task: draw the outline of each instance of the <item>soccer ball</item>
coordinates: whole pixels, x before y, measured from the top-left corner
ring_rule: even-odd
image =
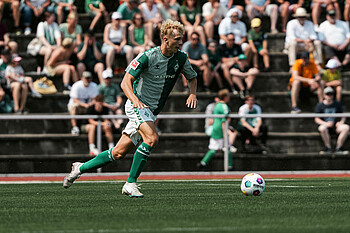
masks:
[[[264,179],[258,174],[256,173],[251,173],[244,176],[241,183],[241,190],[245,195],[250,196],[259,196],[264,192],[265,188],[265,183]]]

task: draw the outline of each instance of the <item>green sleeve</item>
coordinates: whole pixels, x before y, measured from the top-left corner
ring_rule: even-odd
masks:
[[[132,75],[134,78],[138,79],[143,71],[147,69],[148,67],[148,58],[146,54],[145,53],[141,53],[133,60],[132,61],[126,69],[126,72]]]

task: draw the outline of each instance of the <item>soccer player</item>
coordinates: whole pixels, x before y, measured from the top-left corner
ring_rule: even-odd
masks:
[[[93,159],[85,163],[81,163],[77,162],[73,164],[71,173],[65,177],[63,184],[64,188],[69,188],[76,179],[82,174],[90,170],[99,168],[116,160],[121,159],[137,145],[142,139],[142,143],[136,150],[128,179],[122,189],[122,193],[132,197],[141,197],[145,196],[139,190],[136,182],[146,163],[148,157],[158,141],[158,136],[155,124],[156,117],[161,111],[165,104],[167,98],[181,73],[186,77],[190,91],[189,97],[186,102],[186,106],[190,108],[197,108],[197,103],[196,90],[197,82],[196,78],[197,74],[192,68],[189,62],[187,55],[179,49],[182,44],[182,40],[184,33],[184,28],[182,24],[176,21],[168,20],[161,25],[161,37],[162,41],[161,46],[156,47],[139,54],[128,66],[124,77],[121,86],[125,94],[128,99],[125,105],[125,111],[129,121],[124,130],[120,139],[115,147],[101,153]]]

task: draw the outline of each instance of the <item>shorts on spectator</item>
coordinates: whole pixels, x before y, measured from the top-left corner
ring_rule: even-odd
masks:
[[[264,14],[268,16],[270,16],[275,5],[276,4],[270,4],[266,6]],[[253,8],[253,5],[250,4],[246,6],[246,10],[247,12],[250,11],[251,8]],[[255,9],[253,10],[254,14],[254,15],[259,16],[261,16],[260,12]]]
[[[52,77],[55,76],[56,72],[57,72],[56,67],[47,66],[47,69],[48,75]]]
[[[71,115],[73,111],[73,107],[74,109],[76,106],[77,110],[76,108],[76,114],[85,114],[87,113],[87,109],[83,107],[76,103],[71,103],[66,107],[68,107],[68,111]]]
[[[107,54],[107,53],[110,49],[114,49],[113,48],[111,45],[104,43],[101,50],[103,54]],[[124,45],[122,48],[120,55],[121,54],[126,54],[127,49],[132,46],[127,45]]]

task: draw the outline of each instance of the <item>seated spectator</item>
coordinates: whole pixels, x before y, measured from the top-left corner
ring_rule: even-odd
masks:
[[[148,32],[147,34],[148,27],[144,24],[144,20],[141,13],[135,13],[133,17],[133,24],[129,26],[128,30],[129,40],[129,45],[133,46],[133,51],[135,55],[136,55],[149,49],[156,46],[155,45],[151,40],[150,40]]]
[[[340,12],[340,8],[337,0],[312,0],[311,8],[312,10],[312,20],[316,31],[318,31],[319,20],[321,12],[321,9],[328,10],[328,7],[331,7],[335,9],[336,17],[336,19],[340,20],[341,16]]]
[[[39,50],[39,54],[44,56],[44,68],[47,64],[48,60],[51,56],[53,50],[61,45],[61,34],[58,26],[56,22],[55,21],[55,14],[52,12],[45,12],[45,21],[38,24],[36,37],[39,38],[43,45]]]
[[[18,45],[17,42],[10,39],[10,33],[6,24],[4,24],[0,19],[0,49],[7,49],[11,51],[11,53],[17,53],[18,49]]]
[[[47,71],[50,76],[61,75],[62,75],[63,82],[64,86],[63,93],[68,94],[71,88],[70,83],[70,79],[72,79],[73,83],[78,81],[79,80],[78,75],[74,66],[70,64],[70,60],[69,59],[71,56],[73,52],[74,48],[73,40],[70,38],[65,38],[62,43],[62,45],[54,50],[48,62],[47,63]]]
[[[102,83],[103,82],[102,73],[104,69],[104,65],[102,62],[103,55],[102,55],[100,43],[96,41],[96,39],[92,31],[88,30],[85,34],[84,38],[84,42],[79,45],[77,57],[79,61],[77,65],[77,68],[79,76],[81,77],[83,72],[87,70],[93,73],[96,73],[98,77],[100,83]]]
[[[81,80],[80,80],[73,84],[70,94],[70,99],[67,107],[70,115],[74,115],[85,114],[89,107],[93,106],[93,99],[98,95],[98,91],[97,84],[92,81],[92,74],[86,70],[82,75]],[[79,127],[77,125],[77,119],[71,119],[72,128],[71,133],[74,135],[79,135],[80,131]]]
[[[339,102],[341,102],[342,92],[342,82],[341,73],[339,69],[338,68],[338,63],[335,59],[331,59],[327,62],[326,67],[327,68],[322,74],[322,86],[328,87],[332,87],[336,92],[336,100]]]
[[[209,0],[209,2],[205,3],[202,8],[202,15],[205,20],[204,27],[205,32],[208,40],[214,38],[214,33],[217,34],[219,24],[220,24],[222,20],[225,16],[227,12],[227,8],[226,8],[218,2],[220,1],[218,0]]]
[[[192,32],[197,32],[200,36],[200,40],[202,45],[206,47],[206,39],[203,27],[201,25],[201,10],[199,4],[199,0],[183,0],[183,4],[180,8],[180,18],[182,22],[184,25],[185,30],[188,37],[191,36]]]
[[[9,85],[12,89],[12,83],[16,83],[17,82],[21,84],[28,85],[31,91],[33,97],[37,97],[41,99],[42,95],[36,91],[33,85],[33,81],[32,78],[24,75],[24,71],[21,65],[19,64],[22,59],[21,57],[16,54],[13,54],[12,57],[10,65],[7,66],[5,72],[5,77],[8,79]],[[17,85],[19,84],[15,84],[13,85]]]
[[[289,19],[290,14],[295,14],[297,8],[301,8],[303,4],[304,0],[277,0],[278,3],[280,3],[280,12],[282,20],[282,32],[286,33],[286,26]]]
[[[237,131],[240,132],[243,151],[249,151],[246,145],[253,147],[253,151],[256,152],[266,153],[266,145],[268,129],[266,125],[263,124],[262,118],[258,117],[252,118],[245,118],[246,115],[251,114],[261,114],[262,112],[260,105],[255,104],[255,100],[254,96],[249,95],[245,97],[245,104],[240,107],[238,113],[241,118],[239,119]],[[260,139],[261,143],[260,144],[255,140]]]
[[[75,42],[75,46],[79,46],[82,42],[82,29],[81,25],[78,24],[78,14],[74,12],[70,13],[69,13],[67,17],[66,23],[64,23],[60,24],[59,28],[61,33],[62,33],[62,38],[71,38]]]
[[[104,43],[102,47],[102,53],[106,55],[106,68],[112,71],[112,68],[116,54],[121,54],[126,55],[127,64],[129,64],[133,58],[133,48],[127,44],[126,31],[126,27],[122,26],[120,22],[122,15],[118,12],[114,12],[111,17],[112,18],[112,22],[106,25],[104,30],[103,37]]]
[[[345,124],[346,117],[342,117],[341,119],[332,117],[323,117],[325,118],[315,117],[315,123],[319,125],[318,130],[320,134],[325,147],[320,152],[320,154],[328,154],[332,153],[331,142],[331,138],[330,133],[334,132],[339,135],[337,139],[335,150],[335,154],[338,155],[345,154],[349,154],[349,152],[343,148],[343,145],[348,136],[349,130],[349,125]],[[324,93],[323,97],[323,101],[317,104],[315,112],[318,113],[325,113],[329,114],[334,113],[343,113],[343,109],[342,105],[338,102],[334,100],[334,90],[330,87],[326,87],[323,92]]]
[[[204,169],[216,153],[216,152],[224,149],[225,145],[224,139],[227,137],[223,134],[225,127],[226,118],[214,118],[212,125],[212,131],[210,135],[209,150],[201,161],[198,165],[199,169]],[[228,115],[230,111],[227,104],[230,100],[229,91],[226,89],[218,91],[218,96],[219,100],[216,104],[212,113],[210,114],[217,115]],[[233,162],[231,154],[231,149],[228,152],[228,169],[231,170],[233,169]]]
[[[251,90],[254,83],[256,77],[259,73],[259,70],[256,68],[251,68],[248,64],[247,58],[244,54],[240,54],[237,61],[230,70],[230,74],[232,75],[233,81],[238,87],[240,91],[239,90],[239,95],[241,99],[244,99],[246,94],[251,94],[252,90]]]
[[[296,18],[289,21],[287,25],[287,28],[285,44],[285,50],[287,51],[289,60],[289,66],[292,67],[295,62],[298,51],[304,51],[313,52],[313,55],[315,62],[318,66],[318,68],[321,68],[320,64],[322,64],[322,49],[321,42],[317,39],[317,35],[313,27],[312,22],[306,19],[309,15],[304,8],[298,8],[293,16]]]
[[[264,67],[264,71],[269,71],[270,67],[268,48],[267,41],[267,35],[262,31],[261,30],[261,20],[258,18],[254,18],[251,22],[251,28],[248,33],[248,40],[253,56],[253,61],[254,67],[258,69],[258,55],[260,55],[263,57]]]
[[[297,102],[299,97],[299,93],[302,88],[306,88],[312,92],[317,90],[318,97],[318,101],[321,102],[323,98],[323,92],[322,94],[323,89],[320,75],[316,65],[313,61],[310,60],[308,51],[301,54],[301,59],[296,60],[292,68],[292,75],[289,82],[289,87],[291,90],[291,100],[292,108],[291,113],[300,113],[301,111],[297,106]]]
[[[168,19],[170,19],[174,21],[179,21],[179,17],[178,12],[180,11],[180,7],[178,3],[176,2],[177,3],[173,5],[169,5],[171,4],[171,0],[160,0],[162,1],[158,1],[158,5],[157,6],[159,10],[159,12],[163,20],[165,21]]]
[[[207,54],[206,49],[199,41],[199,35],[197,32],[193,32],[190,36],[190,40],[184,43],[182,47],[182,50],[188,54],[189,61],[196,71],[202,71],[203,73],[203,79],[204,91],[209,92],[210,92],[210,80],[211,82],[210,74],[209,59]]]
[[[11,51],[7,49],[5,49],[1,51],[0,68],[0,77],[4,78],[5,77],[5,71],[8,65],[10,64],[12,57]],[[2,79],[4,80],[6,79]]]
[[[242,16],[242,12],[239,10],[235,8],[229,10],[225,17],[221,22],[219,26],[218,32],[220,37],[220,44],[227,44],[228,40],[227,36],[230,34],[234,34],[235,38],[235,43],[241,46],[242,50],[246,55],[247,56],[249,56],[250,50],[249,46],[247,42],[247,31],[246,26],[243,22],[239,20]]]
[[[139,4],[139,0],[129,0],[125,1],[118,7],[117,12],[119,12],[122,16],[121,21],[121,25],[125,27],[126,27],[132,24],[132,19],[135,13],[140,12],[139,7],[138,9]]]
[[[344,3],[344,20],[347,24],[349,27],[350,13],[350,0],[345,0]]]
[[[99,94],[103,95],[106,106],[110,109],[109,114],[114,115],[121,115],[123,114],[122,107],[122,102],[121,91],[120,87],[116,84],[112,82],[113,74],[107,70],[103,71],[103,76],[104,82],[100,83],[98,87]],[[112,119],[113,124],[116,130],[120,129],[122,122],[123,124],[123,119]]]
[[[74,4],[74,0],[53,0],[52,3],[53,1],[55,5],[54,7],[57,17],[57,22],[59,26],[62,23],[65,16],[66,15],[72,13],[77,13],[77,9],[75,5]]]
[[[226,8],[227,9],[236,8],[242,12],[244,11],[245,1],[246,0],[219,0],[220,4]]]
[[[4,1],[0,1],[0,20],[1,22],[4,14],[4,9],[6,9],[6,5],[11,5],[12,15],[14,23],[14,31],[16,34],[20,34],[20,30],[19,26],[20,22],[20,1],[18,0],[2,0]],[[11,13],[9,13],[9,12],[5,12],[6,15]]]
[[[7,95],[6,94],[4,90],[0,84],[0,113],[11,113],[13,110],[13,102],[9,96]],[[0,79],[1,81],[1,77]]]
[[[246,11],[250,21],[254,18],[256,17],[260,17],[264,15],[268,15],[270,17],[270,21],[271,33],[274,34],[278,33],[278,31],[276,28],[277,21],[278,17],[278,6],[275,4],[270,4],[271,0],[245,0],[246,6]]]
[[[243,53],[240,45],[235,44],[235,34],[231,33],[227,35],[227,43],[224,44],[220,49],[220,53],[222,64],[221,69],[222,67],[223,74],[225,78],[229,84],[231,88],[231,90],[234,94],[238,94],[234,87],[234,84],[231,77],[230,70],[230,69],[234,67],[238,60],[238,56]]]
[[[50,0],[24,0],[25,5],[24,3],[21,7],[21,10],[23,22],[25,27],[24,34],[25,35],[29,35],[31,32],[31,27],[33,14],[38,19],[46,12],[44,11],[48,10],[50,4]]]
[[[106,24],[110,22],[108,12],[102,1],[103,0],[85,0],[85,12],[94,17],[89,27],[90,30],[94,30],[95,26],[101,17],[103,16]]]
[[[89,119],[88,122],[90,123],[85,126],[85,129],[88,134],[88,138],[90,154],[92,156],[96,156],[101,152],[96,148],[95,141],[96,129],[98,125],[98,121],[94,119]],[[108,113],[109,109],[105,106],[104,105],[104,99],[103,95],[97,95],[91,103],[91,105],[87,110],[87,114],[90,115],[108,115]],[[105,134],[108,144],[108,148],[110,149],[114,147],[113,137],[112,130],[112,125],[110,121],[111,120],[106,119],[101,122],[102,130]]]
[[[320,38],[324,46],[325,59],[335,59],[343,66],[347,66],[350,62],[350,37],[349,26],[343,21],[335,19],[335,11],[336,10],[332,9],[327,12],[326,21],[320,24],[319,30]]]
[[[157,5],[154,0],[146,0],[140,4],[139,7],[141,13],[144,19],[144,22],[147,27],[147,34],[150,35],[152,34],[153,28],[153,24],[154,26],[157,22],[157,17],[159,17],[161,16],[158,8]]]
[[[220,51],[217,47],[217,44],[215,40],[208,40],[207,54],[209,59],[209,65],[211,74],[210,77],[210,82],[212,78],[216,78],[215,79],[218,85],[219,89],[223,89],[224,87],[223,83],[220,76],[219,71],[220,67],[222,69],[223,64],[221,61],[221,56]],[[228,82],[229,82],[232,87],[233,85],[232,81],[229,77]]]

